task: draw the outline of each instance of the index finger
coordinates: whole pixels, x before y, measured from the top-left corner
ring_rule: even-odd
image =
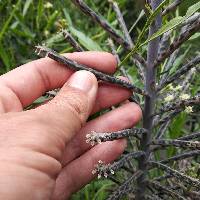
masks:
[[[30,105],[31,103],[45,93],[45,92],[53,89],[62,87],[69,77],[73,72],[73,71],[62,65],[48,58],[42,58],[37,60],[36,60],[21,66],[15,69],[0,77],[0,84],[12,90],[16,95],[20,101],[23,107]],[[65,54],[65,56],[80,63],[96,69],[103,72],[108,73],[112,73],[115,71],[117,63],[115,58],[112,54],[104,52],[77,52]]]

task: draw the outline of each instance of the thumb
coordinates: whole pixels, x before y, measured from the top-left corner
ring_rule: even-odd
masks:
[[[40,109],[45,115],[45,120],[47,120],[49,125],[53,128],[58,132],[64,135],[66,142],[70,140],[73,136],[84,124],[89,116],[95,102],[98,85],[96,78],[91,72],[85,71],[78,71],[72,75],[66,83],[62,88],[56,97],[46,105],[40,107]]]

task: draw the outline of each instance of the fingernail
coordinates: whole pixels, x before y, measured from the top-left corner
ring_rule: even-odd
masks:
[[[72,86],[70,87],[76,88],[85,92],[89,92],[92,88],[95,82],[94,80],[96,79],[94,75],[90,72],[82,70],[82,71],[75,72],[70,78],[68,81],[67,85]]]

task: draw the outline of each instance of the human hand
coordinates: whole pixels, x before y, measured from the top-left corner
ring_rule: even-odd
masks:
[[[141,110],[136,104],[132,103],[123,104],[122,106],[86,123],[88,116],[101,110],[120,103],[126,100],[130,97],[131,93],[125,89],[108,84],[100,82],[99,87],[96,79],[93,74],[85,71],[80,71],[75,73],[63,66],[48,58],[43,58],[24,65],[0,77],[0,145],[0,199],[13,200],[23,199],[44,200],[50,199],[63,200],[69,198],[72,193],[78,190],[93,179],[95,177],[91,172],[98,160],[102,160],[109,163],[118,157],[123,151],[126,145],[124,140],[103,143],[92,148],[85,141],[85,135],[91,131],[115,131],[131,127],[138,122],[141,117]],[[86,65],[108,73],[113,73],[116,67],[116,63],[115,59],[111,54],[94,52],[85,52],[81,53],[74,53],[65,55],[69,58]],[[23,109],[47,91],[60,87],[62,88],[59,93],[53,100],[43,105],[31,110],[23,111]]]

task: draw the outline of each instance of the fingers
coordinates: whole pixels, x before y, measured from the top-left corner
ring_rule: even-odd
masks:
[[[87,123],[87,125],[81,129],[81,131],[70,141],[66,147],[63,155],[62,162],[63,166],[64,166],[71,161],[82,154],[90,148],[91,148],[91,145],[86,143],[86,134],[90,133],[91,131],[102,132],[108,132],[120,130],[132,127],[141,119],[141,115],[142,115],[140,107],[137,104],[133,103],[127,103],[122,106],[103,115]]]
[[[66,84],[62,88],[58,94],[53,100],[46,104],[39,107],[32,111],[40,119],[47,124],[53,129],[55,129],[60,138],[61,139],[66,142],[70,140],[73,135],[80,129],[87,119],[92,109],[94,102],[96,98],[97,88],[98,86],[96,78],[92,73],[85,71],[78,71],[72,75]]]
[[[100,160],[104,161],[105,163],[109,163],[116,159],[123,152],[125,148],[126,144],[125,140],[118,140],[120,141],[107,142],[100,145],[98,145],[91,149],[80,157],[72,162],[64,168],[63,168],[56,181],[55,191],[54,192],[53,196],[53,200],[64,200],[70,197],[70,193],[71,194],[75,192],[88,183],[94,178],[94,175],[92,175],[92,170],[94,169],[94,165]]]
[[[128,90],[120,87],[115,86],[111,84],[103,82],[100,82],[99,85],[99,87],[97,95],[97,99],[96,99],[94,107],[92,113],[94,113],[106,108],[108,108],[112,106],[120,103],[128,99],[131,95],[132,94],[131,91]],[[125,79],[124,76],[123,79]]]
[[[47,91],[57,88],[62,87],[64,83],[65,83],[72,73],[73,72],[66,67],[48,58],[43,58],[26,64],[13,70],[6,74],[0,77],[0,85],[4,86],[18,98],[20,103],[21,103],[22,108],[30,104],[39,97]],[[66,54],[67,57],[81,63],[105,72],[108,73],[113,73],[116,68],[116,60],[112,54],[100,52],[79,52],[77,53]],[[4,103],[12,105],[10,98],[7,98],[7,101],[4,101]],[[0,96],[5,96],[1,91]]]

